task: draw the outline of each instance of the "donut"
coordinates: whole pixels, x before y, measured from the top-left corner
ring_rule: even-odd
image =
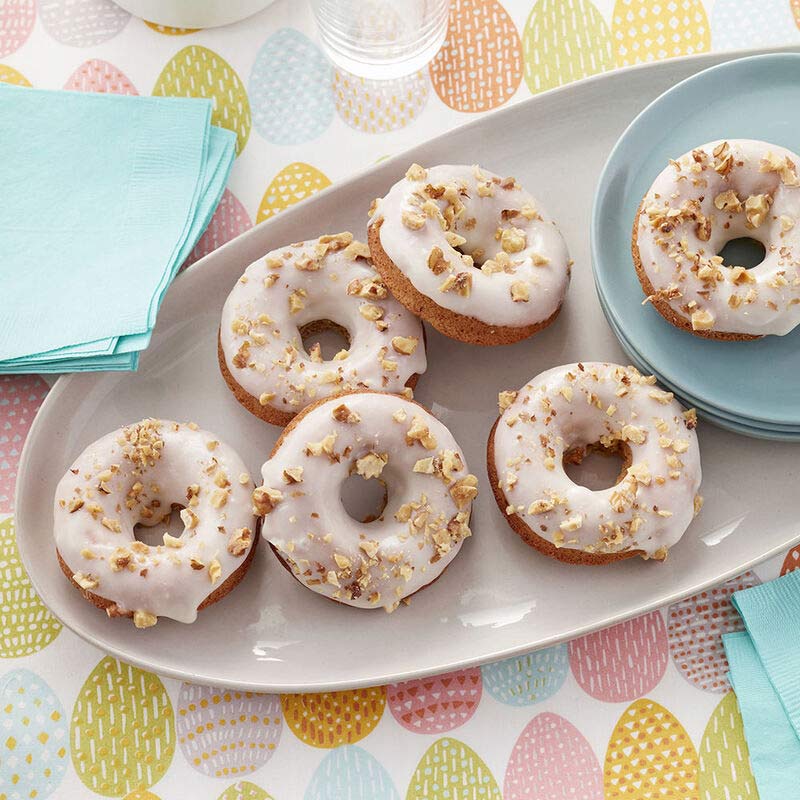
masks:
[[[797,168],[798,156],[783,147],[755,140],[726,140],[707,143],[673,161],[660,173],[640,204],[634,223],[632,238],[632,260],[647,299],[667,321],[700,337],[725,340],[749,340],[767,335],[786,335],[800,323],[800,185]],[[752,268],[725,265],[719,253],[728,241],[744,237],[756,240],[766,248],[763,261]]]
[[[504,391],[499,394],[500,414],[490,434],[487,451],[488,473],[495,498],[509,525],[525,542],[546,555],[568,563],[604,564],[634,556],[664,560],[670,547],[679,540],[702,505],[698,491],[701,479],[700,455],[695,431],[696,417],[694,410],[684,411],[671,394],[655,386],[655,378],[641,375],[635,368],[606,363],[578,363],[556,367],[541,373],[518,391]],[[573,482],[564,470],[564,461],[580,462],[589,448],[623,455],[623,469],[615,485],[597,492]]]
[[[556,318],[567,290],[572,263],[561,233],[539,203],[513,179],[495,176],[477,166],[441,165],[425,169],[415,163],[385,197],[372,203],[368,233],[369,248],[376,267],[394,296],[410,310],[448,337],[479,346],[509,344],[526,338],[547,327]]]
[[[218,340],[218,360],[223,377],[239,402],[252,413],[269,423],[284,426],[303,408],[316,400],[345,391],[360,389],[399,392],[416,384],[417,378],[427,367],[422,323],[390,296],[386,286],[371,264],[368,247],[346,232],[278,248],[249,266],[233,288],[224,305]],[[318,343],[305,350],[302,337],[312,335],[328,327],[339,331],[350,344],[328,360],[324,360]]]
[[[477,478],[469,473],[463,453],[449,430],[420,404],[400,396],[366,391],[360,391],[320,400],[301,411],[283,432],[262,470],[263,484],[254,491],[253,506],[263,515],[262,532],[279,558],[299,582],[326,597],[353,607],[394,609],[402,601],[437,579],[458,553],[464,539],[470,535],[469,522],[472,502],[477,494]],[[384,488],[385,507],[373,521],[358,522],[347,513],[341,499],[342,484],[352,474],[381,482]]]
[[[199,610],[220,599],[241,581],[252,560],[259,531],[250,501],[254,485],[244,463],[234,450],[194,424],[152,419],[147,419],[111,432],[84,449],[60,481],[56,491],[54,509],[54,538],[60,567],[85,598],[112,617],[131,617],[136,628],[153,627],[161,616],[187,623],[195,621]],[[174,506],[179,506],[184,529],[179,537],[164,531],[159,545],[150,545],[136,539],[135,525],[150,527],[167,524]]]

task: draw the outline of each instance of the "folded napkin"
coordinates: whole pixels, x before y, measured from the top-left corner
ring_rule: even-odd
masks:
[[[0,84],[0,267],[0,373],[74,371],[136,368],[139,352],[147,346],[164,293],[208,223],[223,192],[234,158],[235,134],[210,125],[211,101],[198,99],[138,97],[35,90]]]
[[[780,800],[800,796],[800,670],[800,571],[794,571],[773,581],[734,593],[731,601],[744,620],[745,632],[724,635],[723,639],[730,670],[729,676],[739,704],[750,754],[751,767],[757,784],[761,800]]]

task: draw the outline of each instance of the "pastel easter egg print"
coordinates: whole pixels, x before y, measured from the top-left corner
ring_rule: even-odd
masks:
[[[480,757],[468,746],[462,742],[451,738],[440,738],[428,749],[418,764],[409,784],[406,796],[406,800],[472,800],[501,800],[501,792],[491,771]]]
[[[730,596],[736,591],[756,585],[761,582],[755,574],[749,571],[721,584],[670,606],[667,613],[667,629],[670,653],[677,669],[690,683],[703,690],[715,692],[726,692],[730,687],[726,676],[728,665],[721,638],[722,634],[743,630],[744,626],[739,615],[730,603]]]
[[[566,644],[553,647],[486,665],[481,668],[484,687],[489,694],[497,700],[508,705],[519,706],[531,705],[544,700],[555,694],[562,685],[569,671],[569,662]]]
[[[465,112],[483,112],[500,106],[513,96],[522,80],[522,50],[520,38],[513,20],[497,0],[453,0],[450,10],[447,35],[442,47],[429,66],[430,77],[435,91],[444,103],[455,110]]]
[[[14,85],[30,87],[31,85],[30,81],[21,73],[8,65],[0,64],[0,83],[5,83]]]
[[[272,796],[255,784],[248,781],[239,781],[230,786],[219,796],[218,800],[273,800]]]
[[[615,63],[611,33],[603,17],[590,0],[540,0],[533,6],[523,33],[524,74],[527,85],[532,93],[541,92],[613,68]]]
[[[345,798],[349,800],[399,800],[399,796],[387,771],[370,753],[358,746],[352,745],[346,745],[336,748],[326,755],[314,773],[304,795],[304,800],[339,800]]]
[[[158,796],[146,790],[135,790],[124,797],[124,800],[161,800]]]
[[[683,800],[698,800],[697,785],[698,758],[691,739],[677,718],[664,707],[644,697],[630,705],[620,717],[611,735],[606,752],[604,768],[604,800],[616,800],[620,798],[635,798],[639,800],[654,800],[658,798],[679,798]]]
[[[270,143],[281,145],[299,144],[318,138],[328,127],[334,115],[334,100],[331,85],[333,74],[331,65],[316,44],[299,31],[291,28],[282,28],[269,37],[258,52],[249,79],[248,88],[253,108],[254,125],[259,134]]]
[[[0,57],[13,53],[28,39],[34,26],[36,15],[36,5],[35,0],[5,0],[0,6]]]
[[[800,38],[794,24],[792,11],[786,0],[716,0],[712,12],[712,40],[714,48],[718,50],[787,44],[791,41]]]
[[[68,758],[67,753],[68,743],[67,718],[58,697],[41,677],[28,669],[20,669],[7,673],[0,681],[0,796],[13,800],[33,798],[43,800],[51,795],[59,786],[67,769]]]
[[[18,464],[24,442],[35,415],[49,390],[47,383],[35,376],[1,376],[0,381],[0,513],[13,511],[13,500]]]
[[[534,717],[522,732],[514,745],[505,774],[503,796],[505,800],[603,800],[603,780],[599,763],[589,743],[573,724],[555,713],[545,712]]]
[[[230,190],[226,189],[207,228],[185,261],[182,268],[186,268],[198,260],[252,227],[252,223],[246,210],[242,204]]]
[[[314,747],[331,748],[344,744],[352,744],[366,737],[380,721],[386,702],[386,687],[372,687],[372,688],[314,694],[297,694],[281,696],[284,717],[290,729],[303,742]]]
[[[257,222],[269,219],[281,211],[331,185],[329,178],[316,168],[303,162],[296,162],[286,166],[272,179],[263,196],[257,214]]]
[[[92,59],[80,65],[65,83],[64,89],[78,91],[119,94],[126,95],[139,95],[129,78],[120,70],[108,62],[98,59]]]
[[[699,787],[701,800],[755,800],[759,796],[750,765],[748,748],[745,738],[743,724],[735,694],[729,691],[722,699],[709,719],[699,747]]]
[[[182,36],[197,32],[202,29],[176,27],[163,25],[149,21],[144,20],[145,25],[155,32],[165,35],[172,36]]]
[[[409,76],[392,80],[374,80],[362,78],[336,69],[333,80],[333,88],[337,110],[341,118],[350,126],[365,133],[381,133],[405,127],[421,113],[427,101],[429,92],[429,81],[426,73],[418,72]]]
[[[157,79],[152,94],[160,96],[193,97],[208,98],[212,100],[212,124],[226,128],[234,132],[237,137],[236,150],[237,156],[243,150],[249,137],[251,126],[251,111],[247,93],[237,73],[226,60],[210,49],[196,45],[190,45],[179,51],[165,66]]]
[[[251,773],[265,764],[272,756],[279,742],[282,728],[280,697],[276,695],[230,690],[184,683],[179,693],[176,731],[179,745],[188,763],[205,775],[217,777],[229,777]]]
[[[800,568],[800,548],[794,546],[786,555],[781,568],[780,575],[782,576],[796,569]]]
[[[113,38],[121,32],[127,24],[131,15],[111,0],[39,0],[39,13],[42,24],[52,38],[63,44],[76,47],[90,47]]]
[[[171,763],[175,748],[175,726],[172,705],[166,691],[158,676],[105,656],[97,665],[80,688],[73,708],[70,732],[72,763],[79,778],[92,792],[108,797],[116,797],[137,789],[147,789],[163,777]]]
[[[433,677],[413,680],[387,686],[387,701],[392,715],[403,727],[412,732],[428,734],[442,734],[461,726],[472,717],[480,702],[482,691],[482,679],[480,668],[471,668]]]
[[[708,51],[711,44],[710,26],[701,0],[678,0],[654,3],[649,0],[616,0],[613,11],[612,32],[614,40],[617,67]]]
[[[664,674],[668,660],[668,644],[666,628],[661,612],[655,611],[600,631],[595,632],[569,642],[569,657],[571,669],[578,683],[586,693],[595,698],[607,702],[626,702],[646,694],[659,683]]]
[[[45,648],[59,635],[62,626],[44,605],[34,590],[21,562],[17,548],[13,517],[0,521],[0,658],[14,658],[29,655]]]

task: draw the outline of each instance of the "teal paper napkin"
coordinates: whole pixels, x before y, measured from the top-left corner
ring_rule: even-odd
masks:
[[[0,227],[0,372],[43,372],[135,368],[140,350],[147,345],[164,293],[210,219],[225,186],[234,156],[234,133],[210,126],[211,102],[196,99],[134,97],[26,89],[0,84],[0,184],[3,188]]]

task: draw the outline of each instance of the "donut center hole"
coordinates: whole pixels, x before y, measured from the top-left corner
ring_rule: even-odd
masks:
[[[170,506],[166,506],[163,514],[154,516],[153,520],[148,520],[147,524],[141,523],[134,526],[133,533],[135,539],[149,546],[163,545],[163,534],[167,533],[176,538],[180,537],[184,531],[184,524],[180,516],[180,512],[186,506],[179,504],[173,504]]]
[[[723,259],[724,266],[731,267],[739,266],[750,269],[759,265],[766,256],[766,249],[763,243],[750,237],[739,237],[728,241],[718,253]]]
[[[573,483],[587,488],[593,491],[601,491],[617,484],[623,477],[632,460],[630,449],[626,443],[619,442],[609,447],[597,442],[571,448],[564,453],[563,466],[567,475]]]
[[[328,319],[319,319],[302,325],[299,329],[303,346],[306,352],[312,360],[318,359],[324,361],[331,361],[336,354],[342,351],[348,351],[351,342],[349,333],[345,327]]]
[[[382,479],[366,479],[359,474],[353,473],[342,484],[340,497],[343,506],[348,515],[357,522],[364,524],[368,524],[379,519],[386,507],[388,499],[387,485]]]

